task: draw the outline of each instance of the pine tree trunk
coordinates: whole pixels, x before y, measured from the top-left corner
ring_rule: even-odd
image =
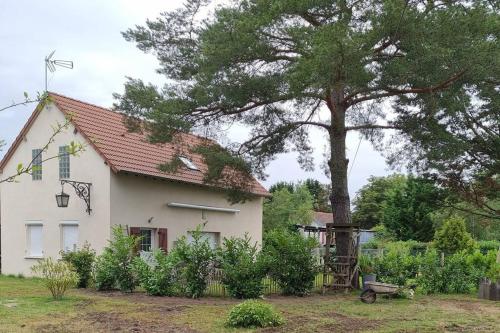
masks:
[[[329,163],[332,188],[330,198],[333,214],[334,224],[346,224],[351,223],[350,200],[348,189],[348,181],[347,177],[348,161],[346,155],[345,108],[340,104],[341,93],[332,93],[332,103],[331,107],[332,115],[332,122],[330,133],[330,141],[331,153]],[[336,254],[340,256],[347,256],[349,244],[349,233],[338,233],[336,241]]]

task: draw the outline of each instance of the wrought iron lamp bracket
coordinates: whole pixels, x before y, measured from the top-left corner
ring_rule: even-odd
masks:
[[[86,207],[86,211],[90,216],[91,210],[92,212],[91,205],[91,200],[90,191],[92,184],[90,183],[81,182],[69,180],[61,180],[61,185],[68,184],[70,184],[74,189],[78,197],[85,201],[87,208]]]

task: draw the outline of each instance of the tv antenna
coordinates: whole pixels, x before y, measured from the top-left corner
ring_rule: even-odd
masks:
[[[62,67],[64,68],[73,69],[73,61],[65,60],[52,60],[52,56],[54,55],[55,51],[54,49],[49,55],[45,57],[45,91],[47,91],[48,83],[47,74],[47,70],[49,70],[53,74],[56,70],[56,66]]]

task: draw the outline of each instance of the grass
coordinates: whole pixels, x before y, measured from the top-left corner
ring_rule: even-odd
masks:
[[[224,326],[224,321],[229,309],[240,301],[227,298],[206,297],[199,300],[171,297],[148,297],[142,293],[122,294],[118,292],[102,293],[86,290],[72,290],[60,301],[54,301],[38,279],[0,276],[0,332],[182,332],[260,332],[260,330],[230,329]],[[379,298],[375,304],[368,305],[360,302],[356,293],[344,294],[313,295],[303,298],[275,296],[265,298],[282,313],[286,320],[285,326],[265,330],[265,332],[471,332],[498,332],[500,328],[500,302],[478,300],[474,295],[455,295],[419,296],[414,300]]]

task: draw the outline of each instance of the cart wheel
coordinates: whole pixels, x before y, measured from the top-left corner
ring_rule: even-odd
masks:
[[[370,304],[374,303],[376,300],[376,292],[371,289],[366,289],[361,293],[360,298],[363,303]]]

